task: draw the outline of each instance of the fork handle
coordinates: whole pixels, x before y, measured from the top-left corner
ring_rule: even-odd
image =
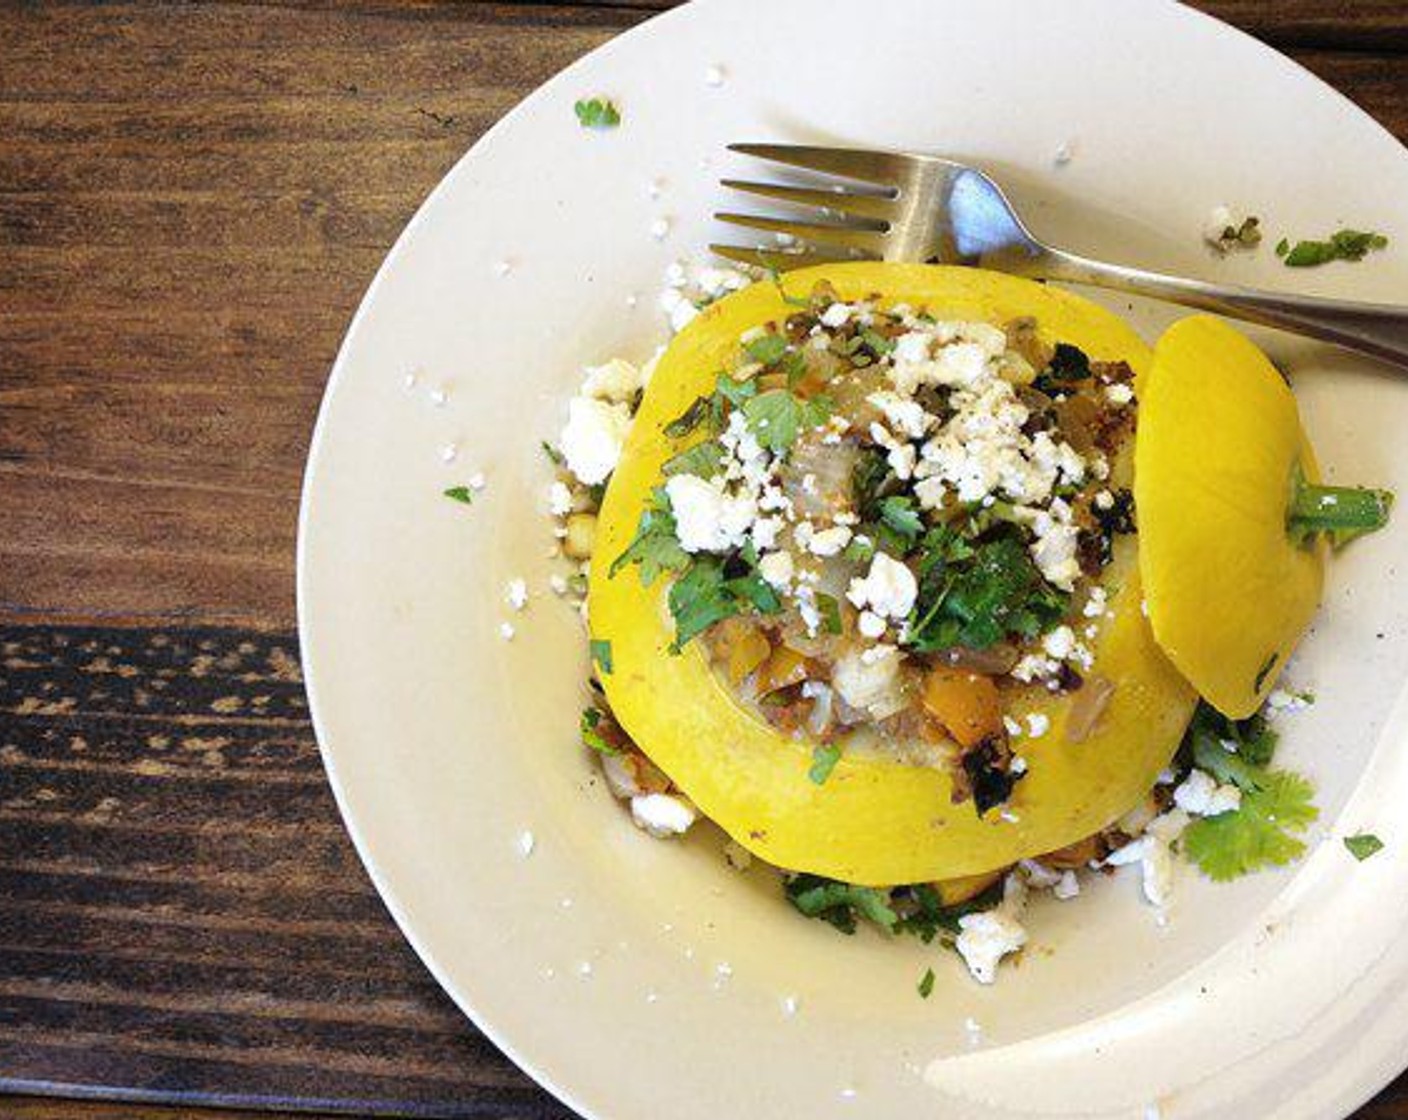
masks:
[[[1408,369],[1408,307],[1287,294],[1228,285],[1218,285],[1107,263],[1049,248],[1020,262],[1003,263],[1035,278],[1092,285],[1164,300],[1335,343]]]

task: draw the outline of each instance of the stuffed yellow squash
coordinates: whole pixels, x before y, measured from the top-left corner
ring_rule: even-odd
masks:
[[[682,832],[697,812],[721,826],[737,847],[787,871],[793,903],[846,929],[860,914],[890,928],[949,929],[980,980],[1021,943],[1013,913],[1028,885],[1074,893],[1076,867],[1141,860],[1151,901],[1166,893],[1166,858],[1178,835],[1212,875],[1289,859],[1311,814],[1307,792],[1269,768],[1271,735],[1256,713],[1319,600],[1326,537],[1338,542],[1385,522],[1387,494],[1322,486],[1289,389],[1259,351],[1230,328],[1203,316],[1181,322],[1151,352],[1127,325],[1097,304],[1041,284],[969,268],[858,263],[805,269],[751,284],[705,306],[647,371],[616,362],[593,370],[569,417],[552,504],[568,554],[586,560],[586,604],[599,701],[584,714],[582,732],[641,825],[659,836]],[[1276,796],[1284,819],[1253,845],[1235,826],[1239,810]]]

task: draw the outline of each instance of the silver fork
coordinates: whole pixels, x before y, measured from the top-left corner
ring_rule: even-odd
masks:
[[[1028,230],[996,183],[980,170],[958,162],[922,154],[774,144],[732,144],[731,151],[851,182],[845,185],[823,181],[812,187],[724,179],[725,188],[822,211],[817,220],[803,221],[727,212],[714,215],[722,221],[799,240],[794,251],[714,245],[710,249],[727,259],[785,269],[859,258],[974,265],[1034,278],[1093,285],[1160,299],[1332,342],[1408,368],[1408,307],[1310,297],[1202,282],[1082,257],[1044,244]]]

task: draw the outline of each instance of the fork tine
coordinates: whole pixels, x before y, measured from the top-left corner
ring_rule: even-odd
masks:
[[[908,162],[905,156],[879,151],[812,146],[747,143],[735,143],[728,146],[730,151],[803,169],[886,186],[895,187],[903,178]]]
[[[723,258],[747,265],[758,266],[780,272],[817,265],[842,263],[856,258],[840,254],[829,254],[810,250],[792,251],[762,247],[749,247],[712,244],[708,247],[713,253]]]
[[[720,183],[726,188],[790,203],[827,209],[862,219],[874,220],[880,223],[875,228],[884,229],[895,210],[895,202],[888,197],[850,192],[839,192],[723,178]]]
[[[882,256],[884,233],[874,230],[831,224],[800,222],[728,212],[718,212],[713,215],[716,220],[763,231],[784,233],[809,243],[828,244],[861,251],[877,257]]]

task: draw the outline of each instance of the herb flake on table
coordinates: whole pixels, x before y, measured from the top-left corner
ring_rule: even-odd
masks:
[[[578,100],[573,107],[580,125],[584,128],[595,129],[606,129],[618,127],[621,120],[620,112],[613,102],[603,96]]]
[[[1364,833],[1344,838],[1343,842],[1346,848],[1354,857],[1357,861],[1362,862],[1383,849],[1384,844],[1376,835]]]
[[[811,765],[808,774],[810,781],[817,785],[823,785],[828,779],[841,757],[841,748],[835,744],[817,744],[813,749]]]
[[[926,969],[917,986],[917,991],[921,998],[928,999],[932,994],[935,982],[935,975],[934,971],[931,967]]]
[[[1301,239],[1292,244],[1285,237],[1276,245],[1276,253],[1287,267],[1314,267],[1336,260],[1359,261],[1370,251],[1384,249],[1388,244],[1388,238],[1381,234],[1345,228],[1337,231],[1324,240]]]
[[[459,503],[466,505],[473,505],[473,495],[471,489],[467,486],[462,485],[449,488],[443,491],[443,496]]]
[[[589,643],[591,661],[598,666],[602,672],[609,674],[613,673],[612,643],[608,640],[592,639]]]

